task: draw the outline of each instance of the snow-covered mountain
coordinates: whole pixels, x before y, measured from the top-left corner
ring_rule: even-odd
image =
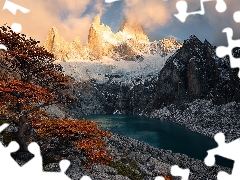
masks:
[[[53,27],[48,34],[44,46],[49,52],[53,53],[57,61],[55,62],[61,64],[66,74],[74,78],[78,82],[88,81],[88,80],[93,79],[99,83],[105,83],[110,79],[116,82],[128,83],[132,79],[140,77],[140,78],[145,79],[150,76],[156,77],[168,58],[178,49],[182,46],[182,43],[172,37],[152,42],[150,42],[142,26],[131,22],[126,19],[123,20],[117,33],[113,33],[110,27],[100,23],[100,17],[98,14],[94,19],[92,24],[89,30],[88,41],[87,45],[82,45],[80,38],[76,37],[73,42],[69,43],[60,36],[56,27]]]
[[[153,101],[148,106],[146,112],[150,112],[156,109],[159,109],[172,104],[182,105],[186,102],[191,102],[197,99],[205,99],[210,100],[217,104],[223,104],[234,101],[239,102],[240,100],[240,80],[237,76],[237,69],[231,69],[230,62],[228,57],[220,58],[216,55],[216,47],[212,46],[206,39],[203,43],[196,36],[192,35],[186,41],[185,39],[183,46],[172,55],[166,62],[164,66],[159,73],[156,90]]]
[[[205,99],[217,104],[223,104],[234,101],[239,102],[240,98],[239,94],[240,90],[240,84],[236,69],[231,69],[228,57],[220,58],[216,56],[215,48],[206,40],[202,43],[196,36],[192,35],[189,39],[185,40],[181,48],[174,50],[177,45],[173,38],[157,41],[150,43],[152,48],[149,54],[145,53],[142,58],[127,61],[122,59],[116,60],[110,57],[104,56],[100,59],[96,60],[69,60],[66,62],[58,61],[63,67],[66,74],[72,76],[76,80],[74,88],[75,95],[79,99],[79,103],[71,106],[70,110],[73,114],[77,113],[82,114],[111,114],[115,113],[130,114],[142,114],[149,115],[159,109],[175,104],[179,107],[184,109],[186,103],[190,103],[197,99]],[[170,52],[167,56],[163,53],[164,48]],[[142,42],[146,42],[149,40],[143,38]],[[90,42],[99,42],[90,40]]]
[[[71,61],[67,62],[57,61],[55,62],[63,66],[64,73],[74,78],[77,82],[81,82],[86,81],[93,79],[98,83],[105,83],[109,81],[109,77],[112,81],[124,83],[129,83],[132,79],[137,78],[145,79],[149,77],[149,76],[153,76],[157,78],[159,72],[164,65],[167,59],[170,55],[163,57],[156,56],[152,55],[147,55],[143,61],[126,61],[122,60],[116,61],[111,58],[105,57],[98,61]]]
[[[96,60],[100,60],[104,57],[112,58],[114,60],[127,60],[125,61],[143,60],[145,56],[150,55],[161,55],[162,57],[167,55],[178,49],[182,46],[182,43],[172,37],[163,39],[158,41],[150,42],[141,25],[130,22],[126,19],[123,20],[117,33],[113,33],[110,27],[100,23],[100,17],[98,14],[94,19],[94,20],[89,30],[88,43],[84,46],[82,45],[79,37],[76,37],[74,41],[70,43],[66,41],[60,36],[56,27],[51,28],[47,36],[46,40],[44,44],[45,49],[54,54],[56,59],[62,61],[81,61]]]
[[[88,41],[87,45],[82,45],[79,37],[70,43],[65,41],[58,33],[57,28],[52,28],[47,37],[45,44],[45,48],[54,54],[59,63],[63,66],[64,73],[76,79],[75,84],[74,92],[80,103],[75,105],[71,108],[75,113],[88,114],[110,114],[114,113],[133,114],[139,114],[143,113],[148,115],[157,109],[162,108],[171,104],[180,104],[186,102],[191,102],[197,99],[204,99],[211,100],[215,103],[222,104],[234,101],[239,101],[239,91],[240,93],[239,81],[234,70],[231,70],[228,58],[219,58],[216,56],[215,49],[208,41],[201,42],[196,36],[191,36],[183,43],[179,42],[174,38],[165,38],[158,41],[150,42],[143,29],[140,25],[131,23],[127,20],[123,21],[117,33],[113,33],[110,27],[100,23],[100,16],[96,16],[89,30]]]

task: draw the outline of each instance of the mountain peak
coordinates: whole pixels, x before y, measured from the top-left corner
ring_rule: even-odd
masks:
[[[92,25],[93,26],[100,26],[100,22],[101,18],[99,14],[97,14],[94,18]]]
[[[64,39],[61,37],[60,37],[57,29],[54,25],[49,31],[46,39],[44,44],[45,50],[46,48],[49,52],[53,53],[55,48],[55,44],[57,41],[61,41],[60,42]]]
[[[55,33],[58,33],[58,30],[54,25],[50,30]]]
[[[139,24],[135,22],[130,21],[127,19],[123,19],[123,21],[122,21],[119,29],[118,32],[123,32],[134,36],[132,37],[135,37],[135,39],[141,40],[149,42],[149,40],[142,26],[142,25]]]
[[[191,35],[186,41],[194,42],[201,43],[202,43],[200,39],[199,41],[199,38],[195,35]]]
[[[90,27],[88,37],[88,41],[87,45],[83,46],[81,42],[80,37],[77,36],[71,43],[64,40],[59,34],[57,28],[53,26],[49,31],[44,45],[45,49],[54,54],[55,58],[62,61],[66,61],[74,59],[99,60],[106,56],[115,60],[136,60],[138,56],[152,55],[157,54],[161,56],[165,56],[170,53],[178,49],[182,46],[182,43],[178,42],[173,38],[166,38],[162,40],[151,43],[148,38],[143,28],[140,24],[124,19],[122,22],[118,32],[117,33],[113,33],[110,27],[105,25],[101,23],[100,15],[96,15]]]

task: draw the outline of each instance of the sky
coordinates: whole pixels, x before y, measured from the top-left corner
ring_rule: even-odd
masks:
[[[227,45],[226,35],[222,31],[225,27],[229,27],[233,28],[234,34],[234,39],[240,39],[240,32],[239,24],[233,21],[233,12],[240,10],[240,0],[225,0],[228,9],[223,13],[217,12],[215,8],[216,0],[209,0],[209,2],[204,2],[205,15],[194,15],[188,16],[185,23],[180,22],[174,15],[178,13],[176,6],[177,0],[121,0],[111,3],[107,3],[103,0],[33,0],[12,0],[10,1],[31,10],[26,15],[18,10],[16,16],[7,10],[2,10],[0,14],[0,25],[6,24],[10,25],[14,22],[21,23],[23,28],[22,33],[26,34],[38,40],[43,44],[48,32],[52,26],[57,27],[60,35],[68,41],[73,41],[76,36],[80,36],[82,43],[86,45],[90,25],[97,14],[101,14],[101,22],[111,27],[114,32],[117,32],[121,22],[125,18],[129,19],[130,21],[137,22],[143,26],[148,36],[151,41],[173,36],[183,41],[193,34],[197,36],[201,40],[207,39],[211,43],[214,45]],[[188,12],[200,10],[200,0],[186,0],[188,7]],[[5,0],[0,0],[0,7],[3,7]]]

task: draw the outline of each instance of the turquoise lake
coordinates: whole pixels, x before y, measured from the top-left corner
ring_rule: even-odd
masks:
[[[89,115],[83,117],[92,120],[101,124],[100,128],[104,130],[108,130],[115,133],[145,142],[149,144],[154,147],[172,151],[173,152],[178,153],[185,154],[190,157],[202,160],[207,156],[207,150],[217,147],[217,143],[212,139],[198,133],[193,132],[182,126],[172,122],[165,120],[153,119],[141,116],[125,115]],[[217,158],[216,164],[232,168],[233,164],[233,161],[228,160],[218,157]]]

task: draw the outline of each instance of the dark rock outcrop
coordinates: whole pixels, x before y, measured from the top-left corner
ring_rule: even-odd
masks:
[[[163,68],[160,72],[157,83],[156,90],[153,100],[148,105],[145,111],[146,114],[155,110],[171,104],[180,104],[184,102],[190,102],[196,99],[208,99],[213,100],[214,103],[218,104],[222,104],[233,101],[240,102],[240,81],[237,75],[237,69],[231,69],[228,57],[220,58],[216,57],[215,48],[207,41],[202,42],[195,36],[190,36],[189,40],[185,40],[183,46],[170,57]]]
[[[157,77],[149,76],[147,79],[137,78],[132,79],[131,81],[126,83],[122,82],[115,82],[110,77],[108,83],[100,84],[97,83],[93,80],[88,82],[84,82],[79,84],[75,87],[75,96],[78,98],[79,102],[71,104],[69,107],[69,112],[78,112],[78,115],[82,114],[86,115],[91,114],[132,114],[136,115],[141,114],[149,102],[150,102],[154,95]]]

